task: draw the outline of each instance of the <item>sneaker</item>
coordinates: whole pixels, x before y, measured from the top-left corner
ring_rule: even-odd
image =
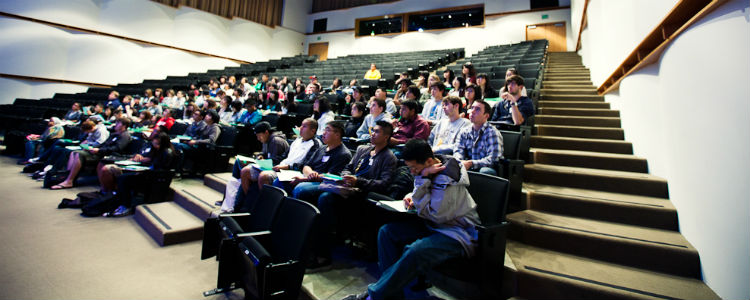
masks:
[[[121,217],[129,215],[133,212],[132,211],[131,209],[122,205],[115,209],[114,211],[103,214],[103,216],[108,217]]]
[[[39,157],[35,157],[30,159],[26,162],[31,163],[35,163],[39,161]]]
[[[366,290],[365,292],[358,294],[351,294],[343,298],[342,300],[364,300],[368,298],[368,293]]]

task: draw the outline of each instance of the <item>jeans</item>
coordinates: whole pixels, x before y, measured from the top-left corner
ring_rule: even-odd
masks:
[[[293,189],[292,194],[293,198],[299,199],[313,204],[317,204],[317,200],[322,192],[318,188],[321,183],[319,182],[301,182]]]
[[[37,146],[42,144],[42,140],[27,140],[25,144],[25,151],[24,158],[27,160],[35,156],[36,152]]]
[[[486,174],[490,175],[497,176],[497,172],[495,169],[488,167],[482,167],[479,171],[479,173]]]
[[[378,250],[379,266],[382,272],[380,279],[376,282],[368,286],[368,294],[373,299],[404,299],[404,288],[419,275],[427,273],[437,266],[449,259],[466,255],[462,245],[457,241],[443,234],[429,230],[423,220],[410,220],[386,224],[380,228],[378,236]]]

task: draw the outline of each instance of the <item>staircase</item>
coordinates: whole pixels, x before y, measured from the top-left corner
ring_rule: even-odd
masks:
[[[533,163],[525,165],[523,188],[528,209],[507,215],[511,224],[508,234],[507,252],[515,266],[516,295],[521,298],[549,298],[716,299],[720,298],[701,280],[700,258],[697,251],[679,232],[676,208],[669,201],[667,180],[649,174],[646,160],[633,155],[632,143],[625,141],[618,111],[612,110],[592,84],[589,73],[576,53],[549,53],[542,85],[535,125],[536,135],[531,137],[531,156]]]
[[[212,213],[221,207],[215,205],[215,202],[222,199],[227,180],[231,177],[231,173],[217,173],[215,174],[206,174],[203,179],[183,179],[173,181],[170,186],[174,196],[170,201],[152,204],[144,204],[136,207],[134,218],[139,225],[161,246],[165,246],[192,241],[202,240],[204,222]]]

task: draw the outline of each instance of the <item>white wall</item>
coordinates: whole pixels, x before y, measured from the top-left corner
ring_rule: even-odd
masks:
[[[248,61],[263,61],[301,54],[305,34],[279,26],[272,28],[238,18],[228,19],[187,7],[175,8],[144,0],[74,0],[68,1],[30,0],[26,1],[0,1],[0,11],[52,22],[104,32],[146,41]],[[200,72],[238,65],[234,61],[189,53],[164,47],[144,45],[117,38],[71,31],[13,18],[0,16],[0,51],[4,57],[0,62],[0,73],[107,84],[136,83],[146,79],[159,79],[171,75],[185,75],[190,72]],[[22,91],[27,89],[12,89],[0,96],[0,104],[12,102],[16,98],[38,98]],[[52,97],[53,92],[39,97]],[[25,82],[25,86],[34,86],[32,82]],[[69,87],[60,85],[66,91]]]
[[[561,21],[566,22],[566,33],[568,50],[572,50],[575,45],[572,36],[570,14],[570,9],[559,9],[547,11],[515,14],[503,16],[486,18],[485,26],[420,32],[412,32],[394,35],[355,37],[353,31],[311,35],[307,36],[305,50],[310,43],[329,42],[328,57],[333,58],[353,54],[376,53],[386,53],[454,48],[465,48],[468,57],[488,46],[515,43],[525,40],[525,31],[526,25]],[[352,28],[355,17],[351,17],[351,23],[348,28]],[[358,16],[357,17],[370,16],[374,13],[370,10],[370,14]],[[455,3],[449,6],[457,6],[465,3]],[[544,14],[548,15],[548,19],[541,19]],[[400,1],[405,3],[410,5],[411,1]],[[519,7],[510,7],[514,10],[519,10]],[[377,14],[384,14],[378,9]],[[486,13],[492,13],[488,8]],[[528,0],[526,4],[528,10]],[[334,30],[329,26],[329,30]]]
[[[750,5],[745,0],[733,0],[723,5],[687,30],[668,46],[658,62],[623,79],[617,92],[606,95],[606,100],[621,111],[626,138],[633,143],[636,154],[648,159],[651,173],[666,178],[669,183],[670,199],[678,209],[681,231],[700,253],[705,282],[724,299],[746,299],[750,298],[750,222],[750,202],[746,199],[750,191],[750,161],[748,154],[750,147],[750,105],[748,101],[750,76]],[[589,3],[589,24],[582,37],[582,54],[584,62],[596,75],[592,77],[597,84],[609,75],[612,71],[651,29],[671,9],[666,4],[649,1],[624,2],[596,0]],[[656,11],[643,10],[636,7],[648,7]]]

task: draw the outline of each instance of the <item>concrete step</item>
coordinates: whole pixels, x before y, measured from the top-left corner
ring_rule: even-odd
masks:
[[[585,126],[555,125],[549,125],[539,124],[535,126],[537,135],[546,136],[560,136],[569,137],[588,138],[601,139],[624,140],[624,130],[620,128],[609,128]]]
[[[508,240],[507,251],[517,270],[518,296],[525,299],[563,299],[568,298],[591,299],[720,299],[705,283],[698,279],[667,274],[640,269],[568,254],[525,244],[517,241]]]
[[[181,184],[172,186],[174,193],[174,201],[188,211],[203,221],[210,217],[212,212],[218,210],[221,206],[216,206],[215,202],[223,199],[223,193],[218,192],[210,187],[204,185],[202,181],[198,179],[192,179],[190,180],[182,180]]]
[[[137,206],[134,218],[139,225],[161,246],[166,246],[191,241],[200,240],[203,235],[203,221],[192,214],[175,202],[163,202],[154,204],[145,204]]]
[[[594,95],[579,95],[581,94],[574,95],[570,95],[548,94],[540,94],[540,100],[568,101],[604,101],[604,96]]]
[[[643,173],[648,173],[647,159],[628,154],[620,154],[584,151],[531,148],[530,151],[534,163],[553,165],[576,167],[609,170]]]
[[[626,154],[633,154],[632,149],[632,144],[626,141],[622,141],[603,139],[576,138],[570,137],[537,136],[531,136],[531,147],[549,149],[572,150],[599,152]]]
[[[600,191],[618,193],[637,195],[661,198],[668,198],[668,185],[665,179],[645,173],[631,172],[597,169],[563,166],[535,163],[524,165],[524,182],[528,182],[549,185],[585,189],[590,189]]]
[[[507,219],[510,223],[509,238],[522,243],[551,250],[613,263],[684,277],[700,278],[700,259],[697,251],[679,232],[565,216],[532,210],[526,210],[507,215]]]
[[[638,226],[675,231],[679,230],[677,211],[673,204],[667,199],[660,198],[573,188],[531,183],[523,183],[523,189],[528,201],[528,208],[532,210],[547,212],[555,214]]]
[[[594,88],[552,88],[547,87],[540,89],[540,93],[544,95],[598,95],[598,91]]]
[[[225,172],[223,173],[213,173],[204,175],[204,184],[209,187],[210,187],[220,193],[224,194],[226,187],[226,183],[233,178],[232,176],[232,172]]]
[[[577,109],[581,108],[596,109],[609,109],[611,104],[606,102],[600,101],[563,101],[545,100],[541,100],[537,102],[540,109],[543,108],[568,108]]]
[[[540,115],[535,115],[535,124],[542,125],[552,125],[575,126],[603,127],[616,128],[620,128],[621,122],[619,117],[601,117],[595,116],[591,117],[587,116],[569,116],[547,115]],[[539,135],[545,135],[540,133]]]
[[[546,115],[583,116],[589,116],[612,117],[619,117],[620,115],[619,110],[603,109],[595,109],[573,108],[561,108],[543,107],[539,107],[539,114]]]

